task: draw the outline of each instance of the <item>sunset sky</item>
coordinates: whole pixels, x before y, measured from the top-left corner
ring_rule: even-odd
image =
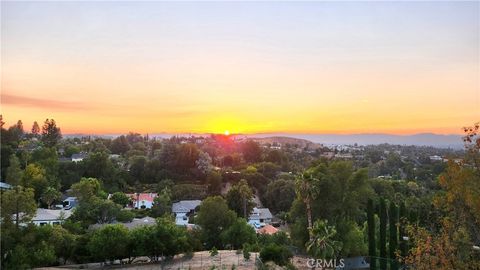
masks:
[[[47,118],[54,118],[64,133],[87,133],[110,134],[132,131],[144,133],[224,132],[239,133],[279,132],[290,133],[378,133],[408,134],[426,132],[448,134],[461,132],[461,127],[480,121],[480,2],[254,2],[205,2],[201,3],[145,2],[1,2],[1,112],[8,126],[21,119],[28,129],[34,120],[41,122]]]

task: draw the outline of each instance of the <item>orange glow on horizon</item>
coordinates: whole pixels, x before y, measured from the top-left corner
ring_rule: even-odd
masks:
[[[3,1],[2,6],[2,29],[1,112],[7,127],[22,119],[26,130],[30,129],[34,120],[41,124],[46,118],[55,119],[64,134],[124,134],[131,131],[146,134],[206,134],[253,134],[257,133],[320,134],[383,133],[404,135],[419,133],[462,134],[462,127],[480,121],[479,3],[465,3],[321,2],[271,4],[251,2],[229,3],[174,3],[158,1],[134,2],[75,2],[61,3],[41,1]]]

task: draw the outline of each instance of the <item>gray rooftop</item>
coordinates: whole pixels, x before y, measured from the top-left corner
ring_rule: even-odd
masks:
[[[201,204],[201,201],[199,200],[184,200],[172,204],[172,212],[177,213],[187,213],[193,210]]]
[[[272,219],[273,216],[268,208],[255,208],[257,207],[253,208],[252,212],[250,216],[250,219]]]
[[[9,184],[4,182],[0,182],[0,189],[9,189],[13,187]]]
[[[51,209],[37,208],[36,214],[35,215],[32,219],[32,221],[40,221],[59,220],[60,218],[65,219],[66,219],[71,216],[72,212],[71,210],[57,210]]]
[[[71,159],[82,159],[87,157],[89,155],[86,153],[81,152],[83,153],[73,154],[72,153]]]

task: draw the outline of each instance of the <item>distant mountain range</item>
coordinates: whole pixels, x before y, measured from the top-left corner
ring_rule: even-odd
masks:
[[[272,137],[281,136],[297,138],[307,140],[316,143],[320,143],[326,145],[358,144],[361,145],[373,145],[386,143],[391,144],[425,146],[430,146],[444,148],[462,148],[463,146],[462,135],[442,135],[430,133],[420,133],[422,134],[406,135],[378,134],[299,134],[264,134],[246,135],[249,137],[265,138]]]
[[[443,148],[463,148],[462,135],[444,135],[429,133],[424,133],[409,135],[401,135],[383,134],[379,133],[375,134],[299,134],[277,133],[266,133],[264,134],[240,134],[235,136],[240,137],[264,139],[268,138],[273,141],[272,138],[284,138],[280,141],[288,141],[288,138],[293,138],[305,140],[326,145],[339,145],[346,144],[373,145],[386,143],[391,144],[405,145],[428,146]],[[150,137],[167,138],[174,136],[209,136],[209,134],[198,134],[188,133],[178,134],[161,133],[157,134],[149,134]],[[78,137],[89,136],[88,134],[65,134],[65,137]],[[109,135],[90,135],[93,136],[113,138],[119,135],[116,134],[111,134]]]

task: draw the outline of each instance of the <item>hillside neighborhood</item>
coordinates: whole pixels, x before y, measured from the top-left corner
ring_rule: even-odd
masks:
[[[211,253],[212,263],[228,250],[237,250],[237,267],[254,264],[256,268],[268,262],[284,267],[304,269],[307,258],[322,256],[341,258],[345,269],[365,269],[403,263],[392,254],[384,253],[383,244],[373,249],[369,247],[376,238],[385,239],[380,231],[370,234],[370,226],[390,227],[389,232],[397,234],[388,242],[407,258],[416,256],[405,248],[411,235],[398,219],[425,227],[434,220],[419,217],[434,214],[428,198],[445,187],[437,180],[445,175],[445,170],[466,165],[470,157],[460,150],[413,146],[387,145],[348,145],[326,146],[293,139],[275,138],[267,140],[244,139],[230,135],[212,135],[208,137],[176,137],[160,139],[133,133],[112,138],[90,137],[63,138],[53,119],[44,123],[43,132],[25,132],[21,121],[8,129],[2,129],[2,155],[11,155],[2,169],[2,233],[24,240],[18,242],[12,238],[3,238],[5,265],[17,264],[20,255],[29,250],[44,250],[30,260],[27,268],[65,264],[78,265],[98,264],[103,265],[150,263],[194,263],[188,257],[207,250]],[[324,250],[315,237],[328,237],[332,249]],[[381,219],[379,225],[371,223],[372,217]],[[384,213],[396,213],[386,219]],[[49,252],[57,255],[44,257]]]

